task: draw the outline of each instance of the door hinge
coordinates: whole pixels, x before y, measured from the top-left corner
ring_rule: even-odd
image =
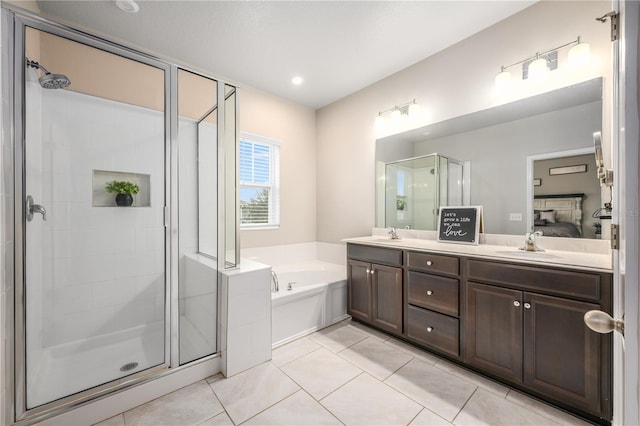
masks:
[[[619,15],[616,11],[612,11],[596,19],[604,24],[608,18],[610,18],[611,32],[611,41],[615,41],[619,39]]]
[[[611,224],[611,249],[615,249],[613,250],[619,249],[619,225],[617,224]]]

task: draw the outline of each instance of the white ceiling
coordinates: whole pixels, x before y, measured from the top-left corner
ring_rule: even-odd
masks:
[[[112,39],[202,70],[212,75],[249,85],[313,108],[322,107],[403,69],[484,29],[533,4],[535,0],[499,1],[330,1],[139,1],[140,11],[136,14],[121,12],[112,1],[72,1],[38,0],[43,15],[91,29]],[[290,79],[295,75],[303,76],[304,84],[294,87]]]

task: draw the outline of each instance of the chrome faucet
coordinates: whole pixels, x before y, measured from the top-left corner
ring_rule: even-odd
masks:
[[[394,240],[398,240],[402,238],[397,234],[396,228],[392,226],[389,230],[388,233],[390,235],[390,239]]]
[[[544,250],[537,247],[536,242],[536,237],[542,236],[544,234],[540,231],[537,231],[533,232],[527,232],[525,235],[525,243],[524,247],[521,248],[521,250],[528,251],[544,251]]]
[[[275,293],[279,291],[279,285],[277,275],[275,271],[271,270],[271,277],[272,285],[271,289],[273,293]]]

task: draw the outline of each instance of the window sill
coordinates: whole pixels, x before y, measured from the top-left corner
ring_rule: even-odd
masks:
[[[279,229],[281,225],[266,225],[262,226],[240,226],[240,231],[244,231],[263,230],[272,230]]]

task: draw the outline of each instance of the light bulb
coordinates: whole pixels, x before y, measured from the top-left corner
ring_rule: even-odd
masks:
[[[573,67],[578,67],[586,65],[590,62],[590,47],[589,43],[583,43],[579,42],[579,43],[571,48],[568,53],[568,63]]]
[[[496,90],[501,91],[506,91],[511,85],[511,73],[508,71],[503,71],[496,75],[495,80],[495,86]]]
[[[542,79],[547,76],[549,70],[546,58],[539,57],[530,63],[528,69],[528,78],[534,80]]]
[[[395,109],[391,112],[390,117],[390,121],[391,125],[395,127],[399,125],[401,121],[401,112],[399,109]]]
[[[416,103],[414,103],[410,105],[408,109],[408,113],[409,119],[414,120],[420,118],[422,111],[422,109],[420,105]]]

